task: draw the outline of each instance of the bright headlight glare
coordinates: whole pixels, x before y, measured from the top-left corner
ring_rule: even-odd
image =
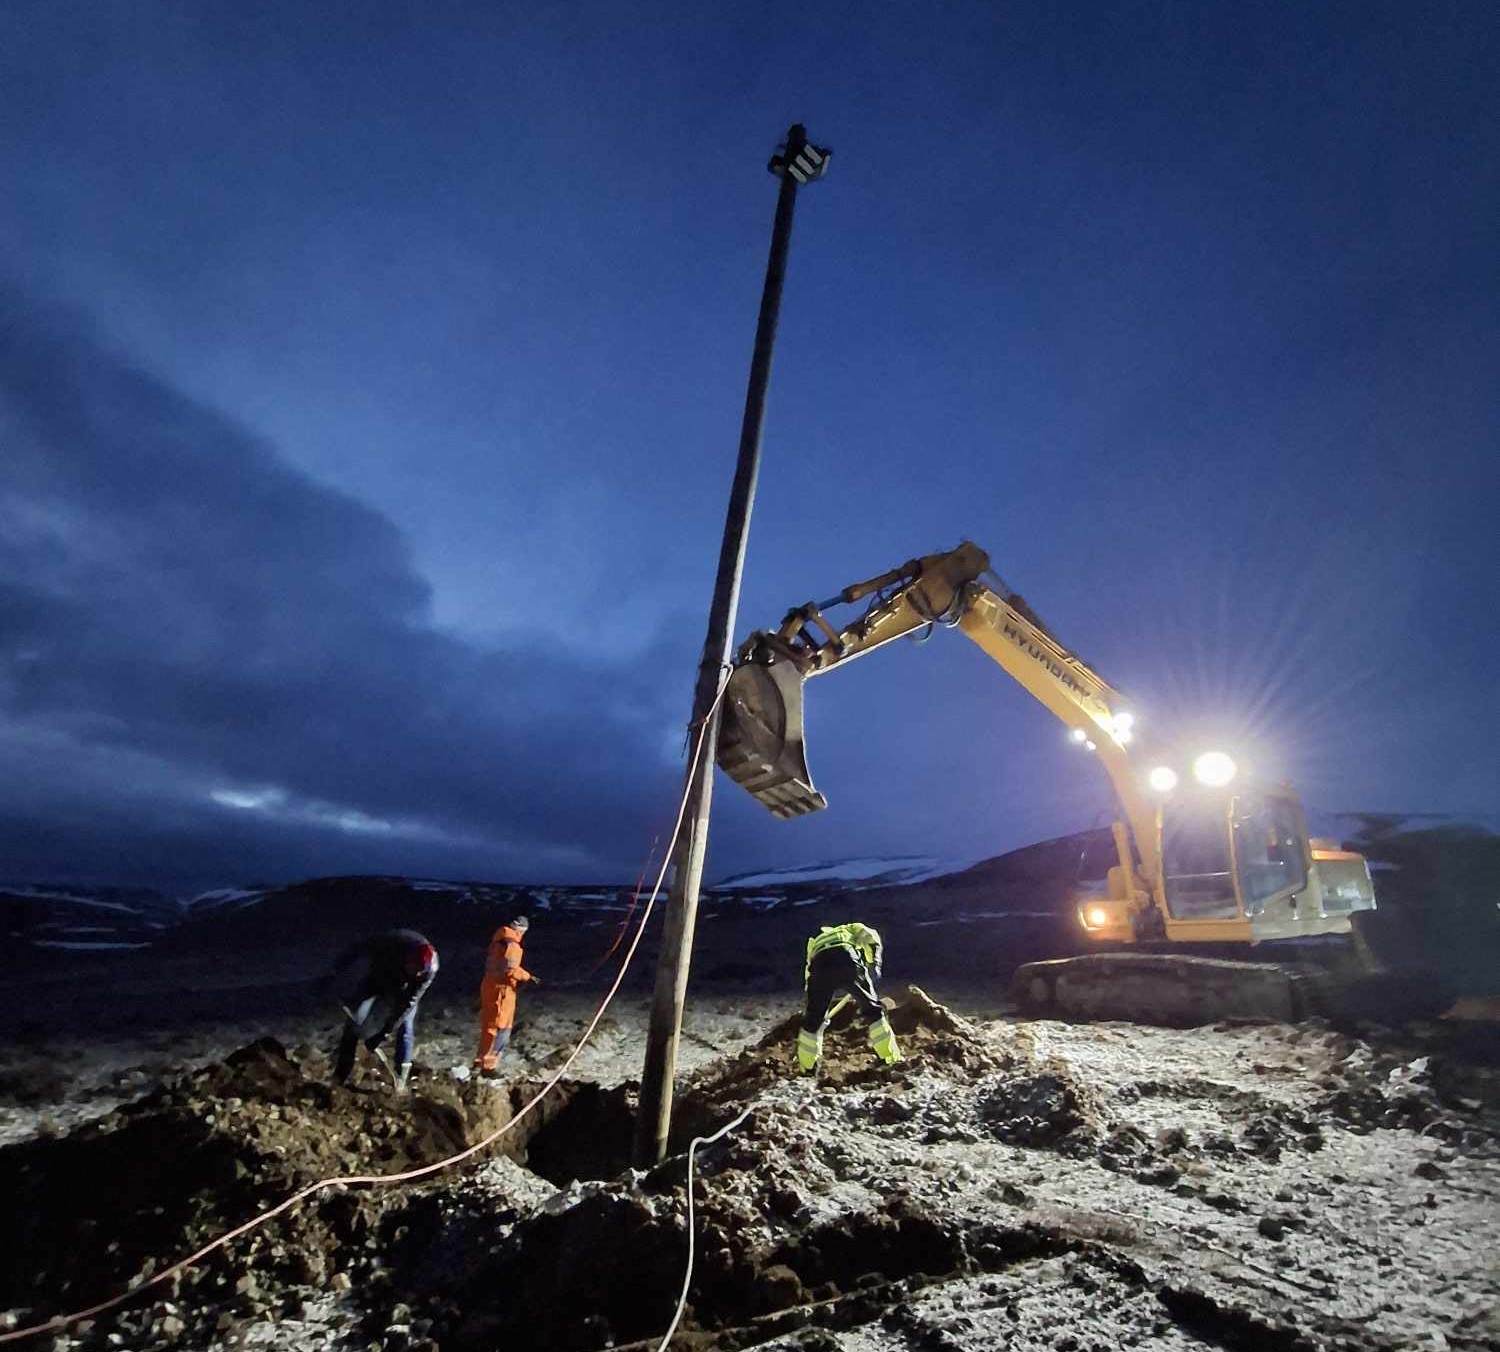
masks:
[[[1085,914],[1086,922],[1090,927],[1097,928],[1104,926],[1108,919],[1108,914],[1104,908],[1096,905],[1088,908]]]
[[[1118,713],[1114,717],[1114,726],[1117,732],[1128,732],[1133,728],[1135,721],[1134,715],[1128,711]]]
[[[1073,728],[1070,733],[1070,737],[1073,742],[1079,744],[1085,743],[1087,739],[1087,734],[1083,728]]]
[[[1223,752],[1212,751],[1201,754],[1193,763],[1193,776],[1202,784],[1208,787],[1222,787],[1228,784],[1235,776],[1237,768],[1232,758]]]
[[[1178,775],[1170,766],[1160,765],[1153,768],[1148,774],[1148,783],[1153,790],[1160,793],[1170,793],[1176,786],[1178,782]]]

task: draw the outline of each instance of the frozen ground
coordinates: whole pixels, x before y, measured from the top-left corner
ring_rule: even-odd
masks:
[[[62,1031],[0,1047],[0,1147],[44,1133],[56,1134],[109,1113],[146,1092],[170,1072],[219,1061],[236,1049],[265,1036],[306,1052],[331,1050],[340,1028],[337,1012],[321,1009],[316,1012],[208,1021],[182,1030],[121,1031],[106,1025],[91,1033]],[[523,994],[518,1030],[503,1069],[513,1080],[540,1073],[538,1068],[559,1049],[573,1046],[597,1005],[597,997],[546,990]],[[607,1020],[570,1070],[570,1078],[613,1086],[640,1075],[641,1041],[649,1000],[633,995],[617,999]],[[694,1004],[685,1021],[678,1062],[685,1073],[762,1035],[765,1025],[761,1005],[711,997]],[[422,1011],[418,1028],[418,1061],[446,1073],[465,1076],[474,1054],[477,1029],[474,1013],[453,1001]],[[791,1006],[786,999],[763,1006],[779,1013]]]
[[[678,1347],[781,1349],[1112,1349],[1118,1347],[1323,1349],[1500,1348],[1500,1163],[1497,1080],[1481,1037],[1461,1044],[1445,1026],[1349,1035],[1318,1027],[1228,1026],[1193,1031],[1015,1022],[986,999],[945,991],[961,1020],[914,1000],[904,1016],[908,1060],[893,1071],[872,1065],[858,1027],[831,1034],[827,1073],[812,1081],[792,1072],[789,997],[696,996],[682,1047],[681,1133],[713,1129],[750,1106],[747,1123],[700,1159],[698,1269]],[[429,1183],[314,1202],[194,1279],[57,1339],[56,1347],[477,1349],[651,1347],[672,1314],[685,1256],[683,1158],[644,1174],[621,1170],[647,1004],[636,995],[614,1007],[597,1042],[573,1066],[571,1096],[524,1141],[505,1138],[480,1164]],[[41,1267],[36,1280],[10,1283],[13,1320],[70,1306],[99,1272],[59,1276],[80,1235],[138,1235],[152,1208],[114,1209],[66,1184],[93,1177],[118,1186],[107,1152],[131,1130],[193,1142],[181,1167],[229,1150],[235,1162],[221,1187],[194,1186],[155,1208],[161,1247],[172,1253],[324,1168],[398,1168],[490,1130],[575,1039],[593,1005],[577,994],[544,991],[529,1004],[510,1067],[518,1095],[453,1079],[472,1054],[469,1010],[438,1005],[423,1020],[417,1096],[399,1105],[372,1079],[363,1096],[324,1089],[330,1021],[313,1013],[201,1023],[186,1031],[54,1032],[0,1061],[0,1128],[17,1149],[0,1151],[0,1182],[56,1205],[44,1235],[13,1214],[1,1242]],[[264,1036],[290,1048],[289,1061],[273,1050],[224,1057]],[[144,1239],[120,1269],[120,1285],[151,1247]]]

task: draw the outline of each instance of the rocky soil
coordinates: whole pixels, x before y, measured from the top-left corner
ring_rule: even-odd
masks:
[[[795,1073],[791,1002],[699,998],[690,1020],[674,1157],[647,1173],[625,1168],[643,1009],[637,1001],[613,1011],[598,1048],[539,1110],[468,1166],[409,1185],[331,1189],[119,1311],[29,1340],[30,1347],[455,1349],[655,1347],[675,1310],[686,1254],[685,1146],[750,1108],[744,1124],[698,1156],[696,1269],[676,1347],[733,1349],[1228,1348],[1317,1349],[1500,1348],[1500,1083],[1488,1030],[1438,1023],[1403,1029],[1249,1025],[1179,1031],[1110,1024],[1075,1026],[955,1013],[911,989],[893,1014],[907,1059],[891,1070],[875,1064],[858,1025],[836,1023],[819,1077]],[[122,1290],[297,1187],[329,1174],[395,1172],[437,1159],[493,1133],[566,1051],[584,1011],[559,1000],[523,1029],[510,1081],[497,1089],[453,1076],[468,1055],[466,1019],[430,1019],[413,1094],[397,1100],[372,1062],[354,1090],[329,1086],[327,1056],[315,1040],[263,1036],[193,1067],[158,1051],[159,1065],[61,1122],[71,1084],[39,1063],[30,1079],[13,1059],[0,1081],[14,1143],[0,1151],[1,1322],[13,1328]]]

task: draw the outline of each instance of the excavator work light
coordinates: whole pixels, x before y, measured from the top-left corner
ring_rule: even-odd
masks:
[[[1232,781],[1237,771],[1237,766],[1231,757],[1220,751],[1211,751],[1202,754],[1193,763],[1193,774],[1200,784],[1209,787],[1224,787]]]
[[[1108,920],[1108,913],[1102,906],[1091,906],[1085,910],[1085,924],[1091,928],[1099,928],[1104,926]]]
[[[1070,739],[1076,744],[1082,744],[1086,743],[1088,739],[1087,734],[1083,728],[1073,728],[1070,733]]]
[[[1170,793],[1176,786],[1178,782],[1178,775],[1170,766],[1160,765],[1155,767],[1149,772],[1148,779],[1149,786],[1155,791],[1163,794]]]

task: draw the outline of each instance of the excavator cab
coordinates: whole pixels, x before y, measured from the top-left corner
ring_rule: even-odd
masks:
[[[725,772],[779,818],[787,819],[827,808],[827,799],[814,788],[805,757],[803,675],[790,660],[745,661],[731,673],[723,700],[716,761]]]

